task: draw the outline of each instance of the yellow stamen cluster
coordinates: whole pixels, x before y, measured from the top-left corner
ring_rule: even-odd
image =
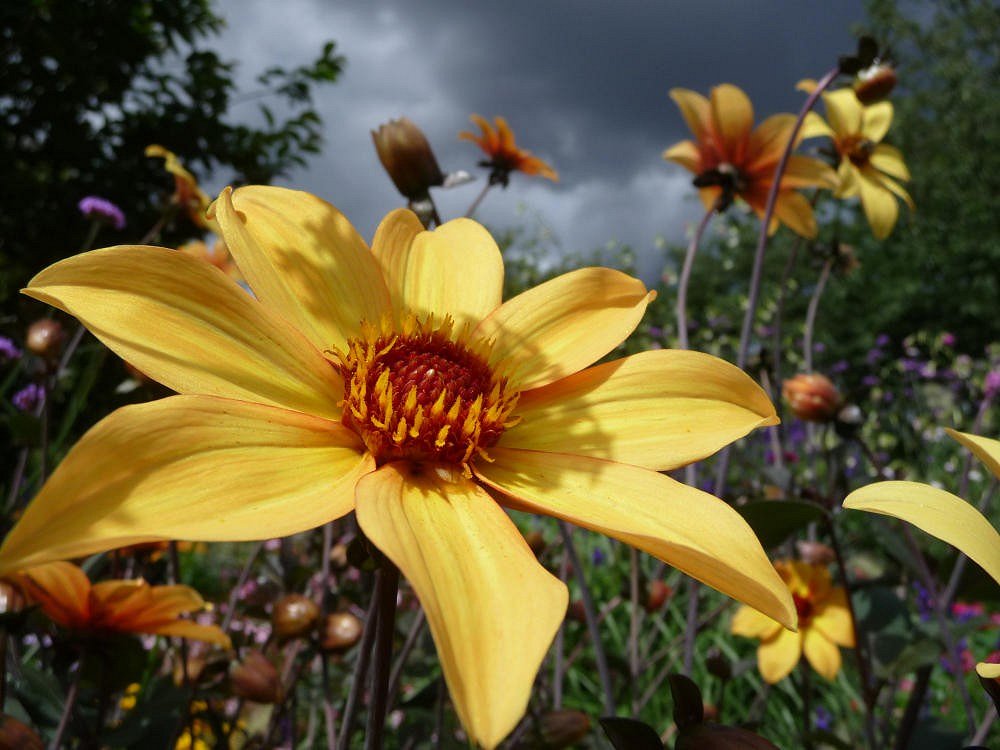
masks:
[[[470,462],[478,456],[490,461],[485,449],[495,444],[503,432],[519,420],[511,415],[518,399],[518,392],[488,364],[490,343],[473,339],[467,329],[457,330],[450,317],[436,324],[433,318],[421,322],[411,315],[397,327],[384,320],[379,327],[364,323],[361,336],[348,342],[347,352],[335,351],[336,364],[345,380],[344,424],[358,432],[379,464],[399,459],[441,461],[461,465],[468,476]]]

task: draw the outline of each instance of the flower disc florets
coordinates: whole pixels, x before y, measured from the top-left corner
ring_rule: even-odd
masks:
[[[421,322],[411,316],[395,329],[386,321],[379,328],[365,323],[361,336],[348,342],[347,353],[336,352],[337,366],[345,380],[344,424],[358,432],[379,464],[399,459],[440,461],[460,465],[468,475],[470,462],[479,456],[489,461],[486,449],[495,444],[505,429],[519,421],[511,415],[520,394],[488,364],[489,343],[473,340],[466,331],[457,331],[450,317],[438,325],[431,319]]]

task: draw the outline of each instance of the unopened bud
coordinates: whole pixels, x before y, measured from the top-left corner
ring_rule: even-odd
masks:
[[[380,160],[399,192],[411,202],[426,198],[430,187],[443,185],[444,176],[428,141],[422,131],[408,118],[403,117],[381,125],[377,131],[370,132]]]
[[[362,636],[363,624],[360,619],[351,613],[344,612],[329,615],[325,618],[320,635],[320,648],[324,651],[340,652],[345,651],[357,643]]]
[[[589,717],[580,711],[567,709],[551,711],[542,716],[540,722],[540,735],[545,748],[558,749],[569,747],[582,740],[590,733],[591,725]]]
[[[708,672],[715,677],[723,681],[728,680],[732,677],[732,667],[728,658],[717,648],[713,647],[706,656],[705,663]],[[708,716],[707,709],[706,716]]]
[[[536,557],[540,557],[546,549],[546,542],[543,535],[540,531],[534,530],[525,535],[525,540],[529,547]]]
[[[27,331],[26,342],[27,349],[42,358],[52,361],[57,360],[62,351],[66,336],[63,327],[58,321],[51,319],[41,319],[31,324]]]
[[[795,416],[805,421],[820,422],[827,422],[833,419],[841,405],[842,399],[840,393],[831,381],[822,374],[800,374],[783,382],[782,394]]]
[[[663,606],[672,595],[674,590],[663,581],[658,579],[649,582],[647,588],[647,595],[644,607],[647,613],[652,613],[657,611],[663,607]]]
[[[585,607],[582,600],[576,600],[569,603],[566,617],[580,623],[586,623],[586,616]]]
[[[813,565],[829,565],[835,558],[834,550],[829,546],[819,542],[804,540],[798,540],[796,543],[796,549],[799,556],[802,561]]]
[[[278,638],[282,640],[292,639],[308,635],[315,626],[319,616],[319,609],[315,602],[305,596],[297,594],[289,594],[280,599],[274,606],[272,614],[272,623],[274,631]]]
[[[0,750],[44,750],[44,744],[37,733],[19,720],[7,715],[1,715],[0,720]]]
[[[745,729],[710,723],[703,723],[681,731],[674,746],[675,750],[779,750],[776,746],[769,741]]]
[[[869,105],[886,99],[894,88],[897,82],[897,78],[894,68],[889,64],[882,62],[877,62],[869,67],[859,71],[853,85],[856,97],[863,105]]]
[[[282,692],[278,670],[260,651],[249,651],[244,658],[233,670],[231,676],[232,694],[258,703],[271,704],[280,702]]]

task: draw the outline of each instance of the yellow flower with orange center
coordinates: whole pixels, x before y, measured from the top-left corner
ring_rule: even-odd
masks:
[[[796,118],[790,114],[773,115],[754,128],[754,112],[750,100],[742,90],[730,84],[723,84],[712,88],[709,98],[688,89],[674,88],[669,94],[677,104],[695,139],[682,141],[663,151],[663,158],[678,163],[696,175],[695,182],[706,210],[718,205],[723,210],[737,197],[745,201],[761,219],[764,215],[768,195],[781,156],[790,139]],[[818,229],[810,202],[795,189],[809,187],[837,187],[836,175],[828,166],[816,159],[792,154],[789,159],[780,184],[769,232],[774,232],[781,222],[800,235],[811,238],[816,236]]]
[[[912,481],[884,481],[868,485],[850,493],[843,503],[844,508],[866,511],[898,518],[955,547],[985,570],[1000,585],[1000,534],[987,518],[968,502],[945,490]],[[1000,441],[950,429],[945,430],[950,436],[974,454],[996,478],[1000,479]],[[1000,679],[1000,664],[982,662],[976,665],[978,674],[985,679]]]
[[[156,539],[253,540],[304,532],[354,511],[365,534],[405,574],[424,607],[457,712],[473,740],[494,748],[523,715],[536,672],[567,610],[567,587],[541,566],[504,510],[504,506],[558,517],[623,540],[794,628],[793,601],[746,522],[723,501],[660,473],[703,458],[759,426],[777,423],[774,408],[760,387],[737,367],[698,352],[658,350],[592,366],[633,332],[653,294],[638,280],[612,269],[584,267],[502,302],[504,265],[497,244],[482,225],[461,218],[426,232],[413,212],[399,208],[384,219],[370,248],[338,210],[313,195],[281,188],[256,186],[224,191],[212,208],[224,238],[254,294],[250,296],[218,269],[175,251],[145,247],[105,248],[65,260],[36,275],[25,292],[79,317],[109,348],[180,395],[119,409],[90,430],[67,455],[0,548],[0,574],[11,568]]]
[[[160,145],[154,144],[145,148],[145,156],[164,159],[164,168],[174,177],[175,187],[171,201],[187,214],[191,221],[197,226],[203,229],[216,229],[205,215],[211,201],[200,187],[195,177],[184,166],[176,154]]]
[[[893,117],[893,105],[888,100],[865,106],[860,102],[852,89],[841,89],[822,94],[827,116],[826,120],[813,112],[809,113],[803,125],[803,138],[829,136],[840,159],[838,171],[839,185],[835,196],[842,198],[859,197],[867,219],[876,238],[883,239],[890,234],[898,218],[897,197],[905,202],[910,209],[914,208],[911,197],[897,180],[908,181],[910,176],[900,151],[891,145],[881,143],[891,124]],[[804,81],[798,87],[809,91],[812,82]]]
[[[731,630],[733,634],[761,640],[757,653],[759,671],[766,682],[773,684],[781,680],[791,672],[804,654],[808,662],[820,675],[829,680],[834,680],[842,664],[839,646],[854,647],[855,637],[845,590],[841,587],[833,587],[827,566],[796,561],[776,561],[774,566],[790,590],[798,616],[798,633],[783,629],[780,624],[760,612],[745,606],[738,610],[733,620]]]
[[[480,164],[491,169],[490,183],[507,186],[511,172],[519,171],[527,175],[536,175],[557,182],[559,176],[550,165],[527,150],[517,147],[514,135],[505,118],[497,115],[494,119],[495,126],[480,115],[474,114],[469,118],[480,128],[482,134],[478,136],[468,131],[460,132],[459,138],[476,143],[489,158]]]
[[[151,586],[143,579],[102,581],[93,585],[82,569],[68,562],[56,561],[27,569],[9,576],[30,603],[37,604],[52,621],[67,629],[90,634],[137,633],[173,636],[205,641],[229,648],[231,639],[217,626],[203,625],[184,619],[181,615],[201,610],[206,604],[196,591],[185,585]]]

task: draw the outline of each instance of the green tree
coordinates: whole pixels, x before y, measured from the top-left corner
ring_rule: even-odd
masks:
[[[312,104],[313,85],[335,81],[344,63],[329,41],[313,63],[289,69],[272,67],[257,78],[262,90],[239,97],[234,80],[235,63],[220,59],[210,44],[223,25],[209,0],[16,0],[0,4],[0,256],[0,303],[9,314],[15,291],[38,269],[77,250],[88,224],[76,211],[77,201],[91,193],[111,199],[125,211],[130,226],[121,233],[108,229],[101,239],[105,243],[136,241],[156,220],[169,183],[161,161],[144,157],[145,146],[156,142],[176,152],[193,171],[234,173],[236,182],[269,182],[320,149],[322,124]],[[253,105],[260,110],[262,125],[250,126],[233,119]]]

